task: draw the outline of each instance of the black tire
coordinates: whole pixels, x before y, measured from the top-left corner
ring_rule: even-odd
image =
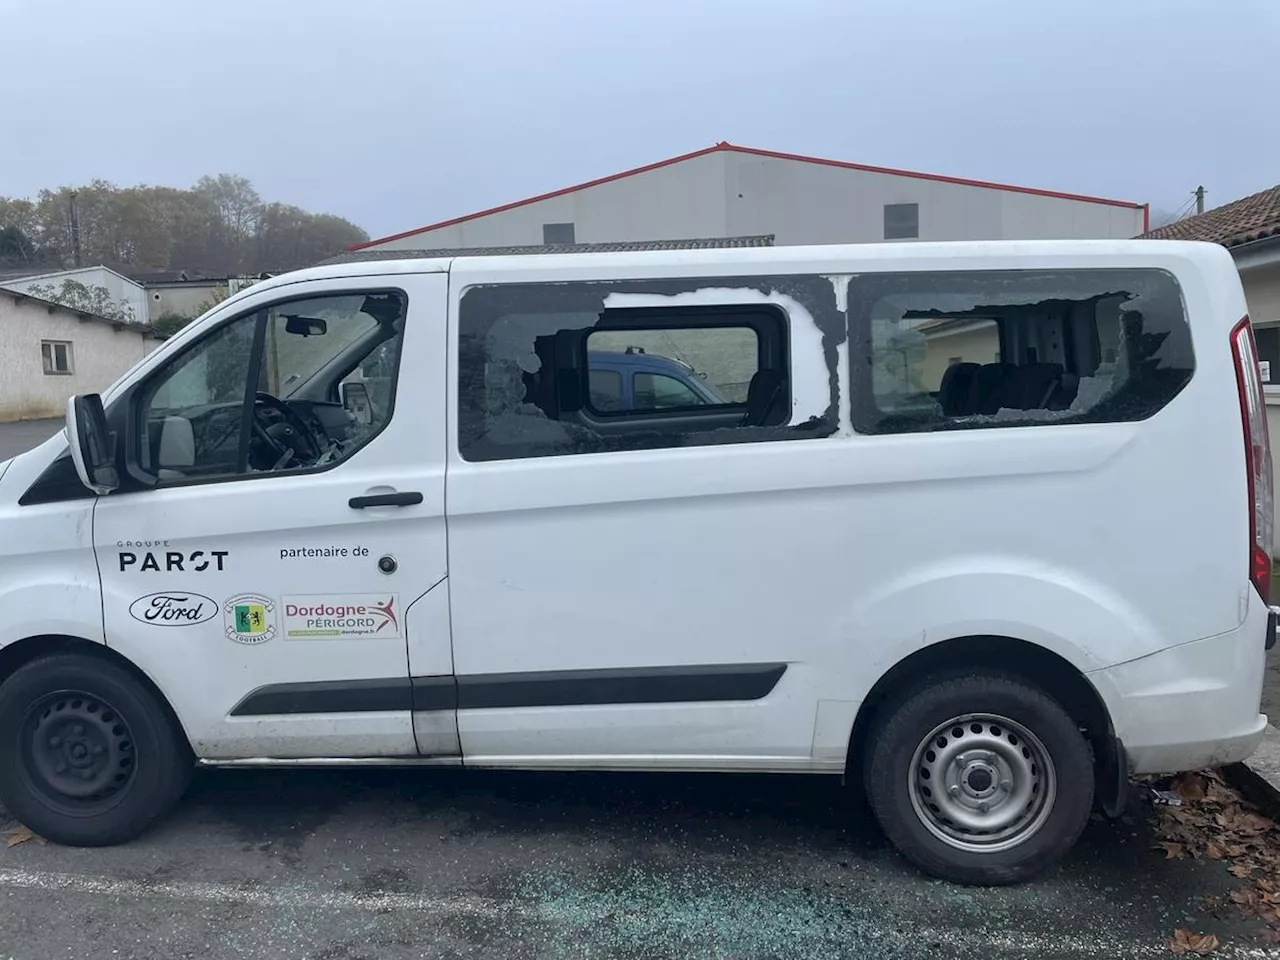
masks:
[[[12,815],[34,832],[57,843],[79,846],[111,845],[132,840],[175,803],[189,785],[194,760],[184,736],[155,692],[125,669],[100,656],[64,652],[35,660],[19,668],[0,687],[0,799]]]
[[[1088,819],[1093,802],[1094,772],[1090,748],[1077,725],[1059,703],[1015,675],[965,672],[933,677],[911,689],[884,709],[871,732],[863,775],[869,802],[881,827],[900,852],[924,871],[944,879],[967,884],[998,885],[1025,881],[1056,863],[1077,840]],[[969,793],[974,784],[982,791],[999,790],[974,818],[981,823],[989,812],[1015,818],[1001,832],[965,831],[948,813],[972,813],[985,795]],[[1032,738],[1021,742],[997,718],[1005,718]],[[947,791],[950,800],[929,790],[931,771],[933,786]],[[964,726],[946,724],[956,718],[967,718]],[[1010,756],[1015,773],[1007,777]],[[1002,812],[996,802],[1009,803]],[[1001,780],[993,786],[992,772]],[[1042,756],[1048,764],[1034,764]]]

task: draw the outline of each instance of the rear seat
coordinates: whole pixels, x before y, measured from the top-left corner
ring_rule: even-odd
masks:
[[[998,400],[998,408],[1025,410],[1045,408],[1063,374],[1063,367],[1056,363],[1034,363],[1014,368],[1013,373],[1004,380]]]
[[[944,374],[938,392],[939,402],[946,416],[994,415],[1001,409],[1027,410],[1038,409],[1066,409],[1074,398],[1079,378],[1065,373],[1062,365],[1057,363],[1035,363],[1019,366],[1007,363],[993,363],[987,364],[961,363],[952,365]]]
[[[988,415],[995,414],[1000,407],[1001,397],[1005,389],[1005,383],[1017,376],[1015,365],[1004,363],[990,363],[982,366],[978,372],[974,382],[974,395],[971,405],[973,413]]]
[[[950,364],[943,374],[938,391],[938,400],[945,416],[962,416],[971,414],[970,399],[973,393],[973,384],[980,365],[972,362]]]

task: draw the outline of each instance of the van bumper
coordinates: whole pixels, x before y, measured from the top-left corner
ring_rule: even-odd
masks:
[[[1124,744],[1130,774],[1180,772],[1242,761],[1250,755],[1261,741],[1268,718],[1259,712],[1268,638],[1273,620],[1267,607],[1251,589],[1248,616],[1237,630],[1169,648],[1154,654],[1088,674],[1109,708],[1116,738]]]

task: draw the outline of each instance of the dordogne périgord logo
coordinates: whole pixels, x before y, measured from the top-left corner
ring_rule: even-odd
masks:
[[[282,598],[283,613],[282,629],[286,640],[324,639],[359,639],[364,638],[397,639],[402,635],[397,596],[393,594],[349,594],[345,595],[320,595],[286,596]]]

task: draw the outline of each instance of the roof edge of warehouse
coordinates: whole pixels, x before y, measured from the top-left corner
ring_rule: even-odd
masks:
[[[552,191],[406,231],[366,241],[346,248],[350,252],[436,230],[554,198],[718,152],[733,152],[768,158],[803,162],[854,170],[1074,201],[1094,203],[1144,211],[1144,218],[1149,216],[1149,205],[1141,203],[972,179],[821,158],[736,145],[722,140],[712,146]]]
[[[370,261],[410,259],[443,259],[484,256],[544,255],[625,252],[678,251],[704,249],[727,249],[773,247],[775,234],[760,234],[718,238],[698,238],[644,241],[609,241],[572,244],[514,245],[490,247],[472,247],[425,249],[394,248],[389,250],[353,248],[319,262],[317,266]]]

